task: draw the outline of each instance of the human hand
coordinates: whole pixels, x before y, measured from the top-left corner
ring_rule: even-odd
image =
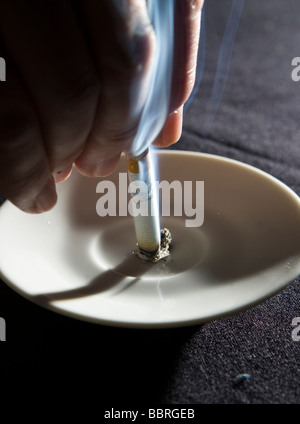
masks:
[[[65,180],[72,171],[73,162],[82,174],[90,176],[103,176],[113,172],[118,163],[121,153],[129,147],[134,137],[144,100],[141,88],[150,65],[154,46],[154,36],[144,3],[139,0],[55,0],[49,1],[33,0],[26,2],[19,0],[1,1],[0,28],[0,56],[5,58],[7,81],[0,83],[0,191],[19,208],[27,212],[37,213],[49,210],[57,200],[55,183]],[[163,129],[154,144],[161,147],[175,143],[180,136],[182,125],[182,106],[190,95],[194,82],[202,0],[175,0],[176,7],[175,16],[175,55],[169,116]],[[131,99],[132,89],[137,94],[134,104]]]

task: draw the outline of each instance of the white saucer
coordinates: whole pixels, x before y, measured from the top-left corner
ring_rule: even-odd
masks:
[[[159,165],[160,180],[204,181],[205,196],[204,224],[198,228],[185,227],[185,217],[162,218],[162,225],[170,229],[174,240],[171,257],[154,265],[140,261],[132,252],[136,246],[133,217],[99,217],[96,212],[96,203],[100,195],[96,193],[96,187],[100,179],[89,179],[80,175],[74,170],[69,180],[57,186],[59,198],[57,205],[52,211],[39,215],[29,215],[20,211],[7,201],[0,209],[0,263],[1,277],[11,288],[37,304],[68,316],[101,324],[129,327],[169,327],[195,324],[218,318],[239,311],[256,304],[280,291],[300,274],[300,199],[292,190],[271,176],[257,169],[239,162],[216,156],[189,152],[156,152]],[[117,183],[120,172],[126,172],[124,157],[120,166],[110,179]]]

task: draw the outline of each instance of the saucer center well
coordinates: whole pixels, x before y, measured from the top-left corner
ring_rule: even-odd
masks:
[[[171,217],[162,219],[161,228],[167,228],[171,231],[172,237],[170,256],[154,264],[146,261],[142,261],[135,253],[137,246],[133,221],[131,217],[126,217],[108,225],[103,225],[93,243],[92,254],[94,261],[102,268],[116,272],[126,276],[155,279],[166,278],[175,274],[179,274],[193,267],[202,262],[205,256],[206,248],[206,240],[200,228],[186,228],[184,218],[175,218]]]

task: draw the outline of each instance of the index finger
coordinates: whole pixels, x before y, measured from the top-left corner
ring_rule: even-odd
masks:
[[[198,49],[200,33],[201,15],[204,0],[175,0],[174,45],[173,72],[172,78],[171,95],[169,106],[169,115],[162,130],[153,144],[158,147],[166,147],[176,142],[180,138],[182,129],[182,121],[183,105],[188,99],[193,89],[196,75]]]

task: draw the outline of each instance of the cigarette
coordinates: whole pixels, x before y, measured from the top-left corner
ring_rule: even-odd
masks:
[[[144,213],[134,214],[134,223],[137,242],[139,248],[142,254],[149,258],[153,258],[160,249],[161,237],[158,198],[156,190],[153,168],[151,165],[151,158],[148,148],[144,153],[137,157],[127,155],[127,168],[129,180],[134,189],[132,193],[132,200],[136,199],[139,204],[139,210]]]

